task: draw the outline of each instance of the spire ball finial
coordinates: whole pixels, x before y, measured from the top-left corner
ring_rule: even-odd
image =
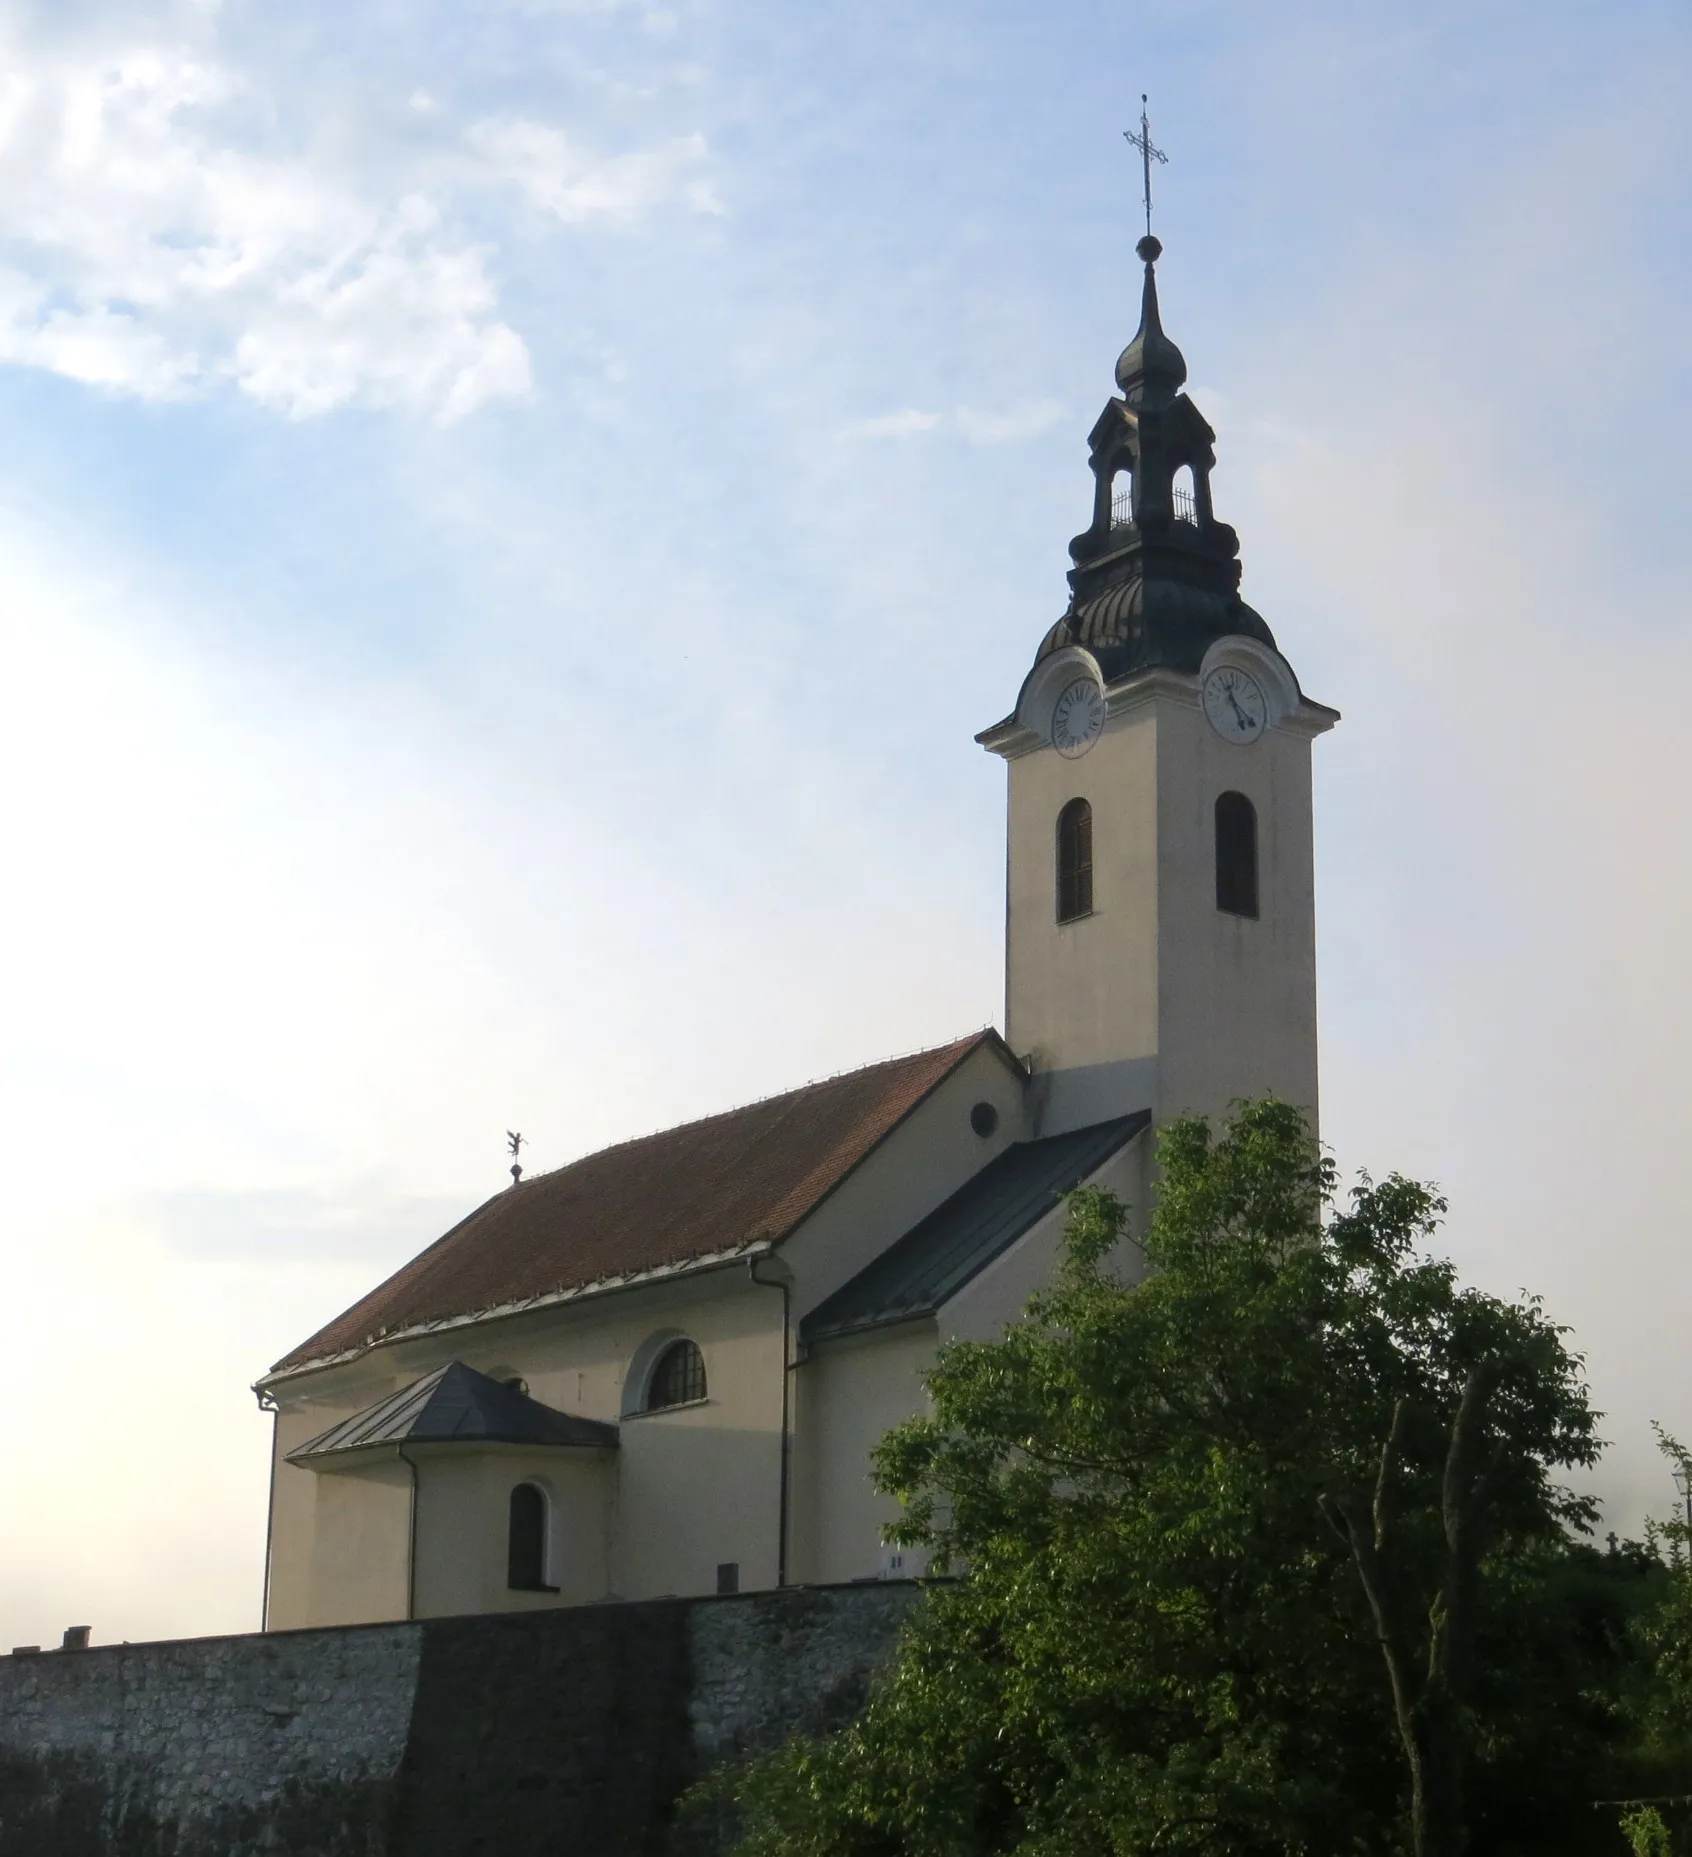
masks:
[[[1135,247],[1144,264],[1140,325],[1132,341],[1119,358],[1115,378],[1130,406],[1169,404],[1186,380],[1186,364],[1178,347],[1163,331],[1159,312],[1155,261],[1163,249],[1159,240],[1148,232]]]

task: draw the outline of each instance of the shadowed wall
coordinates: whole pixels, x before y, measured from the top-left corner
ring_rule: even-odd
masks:
[[[704,1857],[719,1841],[710,1821],[674,1824],[674,1803],[691,1780],[723,1761],[847,1719],[862,1704],[871,1673],[888,1654],[918,1588],[894,1583],[791,1589],[724,1599],[671,1600],[0,1658],[0,1857],[527,1857]]]

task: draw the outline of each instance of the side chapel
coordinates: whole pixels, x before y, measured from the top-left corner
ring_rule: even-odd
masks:
[[[996,1335],[1052,1269],[1068,1190],[1096,1181],[1145,1206],[1158,1119],[1272,1091],[1316,1114],[1318,1082],[1310,744],[1339,718],[1305,696],[1265,621],[1239,598],[1238,536],[1212,510],[1213,430],[1184,391],[1186,362],[1159,322],[1156,238],[1145,237],[1141,325],[1115,366],[1117,387],[1089,435],[1093,517],[1072,544],[1069,607],[1040,643],[1011,713],[976,738],[1008,768],[1005,1025],[605,1150],[501,1191],[275,1365],[255,1388],[275,1414],[265,1627],[276,1629],[893,1577],[918,1570],[881,1543],[891,1506],[870,1485],[870,1450],[886,1428],[924,1406],[921,1374],[944,1339]]]

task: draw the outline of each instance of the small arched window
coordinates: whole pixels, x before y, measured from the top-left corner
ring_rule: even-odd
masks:
[[[1195,496],[1194,474],[1191,466],[1183,465],[1175,471],[1172,486],[1172,513],[1175,520],[1193,523],[1197,522],[1197,510]]]
[[[1056,851],[1056,921],[1063,923],[1091,914],[1093,906],[1092,808],[1085,799],[1077,798],[1067,803],[1058,815]]]
[[[548,1503],[544,1492],[534,1483],[521,1483],[512,1488],[509,1505],[508,1545],[508,1586],[511,1590],[549,1592],[559,1590],[547,1583],[546,1557],[548,1524]]]
[[[1111,527],[1124,527],[1133,522],[1133,475],[1129,468],[1124,467],[1113,475],[1111,486]]]
[[[1215,804],[1215,841],[1216,905],[1219,911],[1256,919],[1259,914],[1259,875],[1256,810],[1248,798],[1237,791],[1221,793]]]
[[[649,1382],[645,1410],[654,1411],[703,1400],[707,1393],[705,1369],[701,1352],[693,1340],[681,1339],[670,1344],[655,1363]]]

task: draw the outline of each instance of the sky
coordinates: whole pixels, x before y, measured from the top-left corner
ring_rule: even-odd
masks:
[[[1245,588],[1312,694],[1345,716],[1316,749],[1324,1132],[1342,1166],[1434,1179],[1451,1201],[1442,1241],[1470,1282],[1539,1294],[1583,1350],[1611,1449],[1592,1483],[1623,1530],[1673,1503],[1649,1423],[1692,1431],[1684,1167],[1692,1022],[1692,648],[1687,471],[1692,15],[1668,1],[1348,0],[366,0],[0,0],[0,1178],[7,1341],[0,1363],[0,1648],[91,1623],[97,1643],[257,1626],[269,1427],[249,1388],[267,1365],[505,1181],[505,1130],[524,1131],[530,1168],[978,1027],[1001,1016],[1003,768],[970,738],[1010,708],[1091,505],[1084,444],[1136,315],[1138,171],[1121,135],[1151,93],[1164,316],[1218,437],[1217,513],[1241,532]]]

